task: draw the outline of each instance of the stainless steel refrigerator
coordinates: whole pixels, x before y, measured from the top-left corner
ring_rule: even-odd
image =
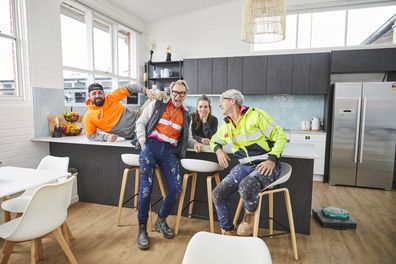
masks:
[[[332,186],[336,184],[389,189],[392,189],[396,142],[396,82],[370,82],[366,83],[336,83],[334,88],[333,116],[331,142],[329,182]]]

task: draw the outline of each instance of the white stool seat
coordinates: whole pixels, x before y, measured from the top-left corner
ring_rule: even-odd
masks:
[[[3,201],[1,205],[2,209],[6,210],[6,211],[18,213],[23,213],[32,198],[32,196],[28,195],[24,195],[15,198]]]
[[[263,189],[265,190],[270,189],[277,185],[279,185],[288,181],[291,175],[292,169],[291,165],[290,165],[287,163],[281,162],[281,173],[278,179],[269,185],[265,188]]]
[[[139,154],[122,154],[121,157],[123,162],[128,165],[131,166],[139,166]]]
[[[220,263],[235,264],[245,263],[248,264],[268,264],[272,263],[271,256],[269,251],[264,241],[256,237],[246,237],[228,236],[205,232],[198,232],[190,240],[183,258],[183,264],[199,264],[203,263],[208,264],[216,264]]]
[[[195,172],[212,172],[219,171],[223,169],[218,163],[214,162],[196,159],[182,159],[181,162],[182,166],[187,170]]]

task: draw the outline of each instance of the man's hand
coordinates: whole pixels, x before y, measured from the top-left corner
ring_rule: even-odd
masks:
[[[106,141],[109,142],[113,142],[119,137],[117,135],[113,134],[108,134],[106,137]]]
[[[258,164],[256,168],[260,173],[260,174],[268,176],[272,175],[274,167],[275,167],[275,162],[271,160],[267,160]]]
[[[150,100],[154,100],[155,98],[154,94],[150,89],[146,88],[145,88],[145,94]]]
[[[195,151],[198,153],[202,151],[203,151],[204,147],[203,144],[199,143],[195,143],[194,146]]]
[[[206,138],[202,138],[201,141],[201,143],[205,145],[209,145],[210,143],[210,139]]]
[[[216,151],[216,155],[218,160],[219,165],[224,168],[227,168],[229,164],[229,163],[227,162],[231,160],[226,152],[220,148]]]

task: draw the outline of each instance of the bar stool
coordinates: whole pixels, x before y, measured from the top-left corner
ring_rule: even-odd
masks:
[[[195,159],[182,159],[181,162],[182,166],[187,170],[191,172],[184,174],[183,181],[182,190],[179,201],[177,217],[176,219],[175,232],[176,236],[178,234],[181,218],[188,180],[192,177],[192,182],[190,196],[189,209],[189,213],[188,215],[191,219],[194,204],[194,200],[196,188],[197,174],[200,173],[214,173],[213,175],[207,176],[207,188],[208,204],[209,214],[210,228],[210,232],[214,233],[213,201],[212,203],[212,181],[214,178],[217,186],[220,182],[220,175],[216,172],[222,170],[218,163],[207,161]]]
[[[254,237],[258,236],[259,221],[261,209],[262,197],[267,194],[269,198],[269,236],[273,236],[273,194],[279,192],[284,192],[284,196],[288,217],[289,226],[290,230],[292,245],[295,260],[298,260],[298,256],[294,223],[291,204],[289,192],[287,188],[283,187],[278,187],[276,186],[288,181],[291,175],[292,171],[292,167],[287,163],[281,162],[281,173],[278,179],[268,186],[262,190],[259,194],[259,201],[258,206],[255,212],[253,235]],[[243,200],[240,198],[234,218],[234,226],[236,226],[243,206]]]
[[[134,198],[134,205],[133,207],[136,211],[138,207],[138,198],[140,178],[139,154],[121,154],[121,158],[124,163],[130,167],[125,168],[124,170],[121,187],[118,206],[116,222],[117,226],[120,226],[121,212],[124,202],[124,197],[125,193],[126,185],[128,178],[129,172],[135,170],[135,192],[131,199]],[[159,168],[157,167],[155,171],[156,176],[160,189],[163,200],[166,194]],[[149,212],[148,226],[148,230],[152,230],[151,208]]]

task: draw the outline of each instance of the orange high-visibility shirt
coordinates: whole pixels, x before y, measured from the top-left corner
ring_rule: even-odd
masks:
[[[102,131],[107,132],[111,130],[117,123],[123,112],[124,112],[125,108],[120,102],[121,100],[129,95],[127,88],[123,87],[105,96],[105,100],[104,105],[99,107],[94,105],[89,98],[86,102],[88,109],[84,115],[84,120],[85,132],[87,136],[97,133],[97,128],[101,129]]]
[[[161,141],[169,143],[176,146],[180,136],[183,124],[183,107],[181,107],[172,114],[173,106],[172,102],[170,100],[163,114],[160,119],[155,128],[149,137],[152,138],[156,138]]]

